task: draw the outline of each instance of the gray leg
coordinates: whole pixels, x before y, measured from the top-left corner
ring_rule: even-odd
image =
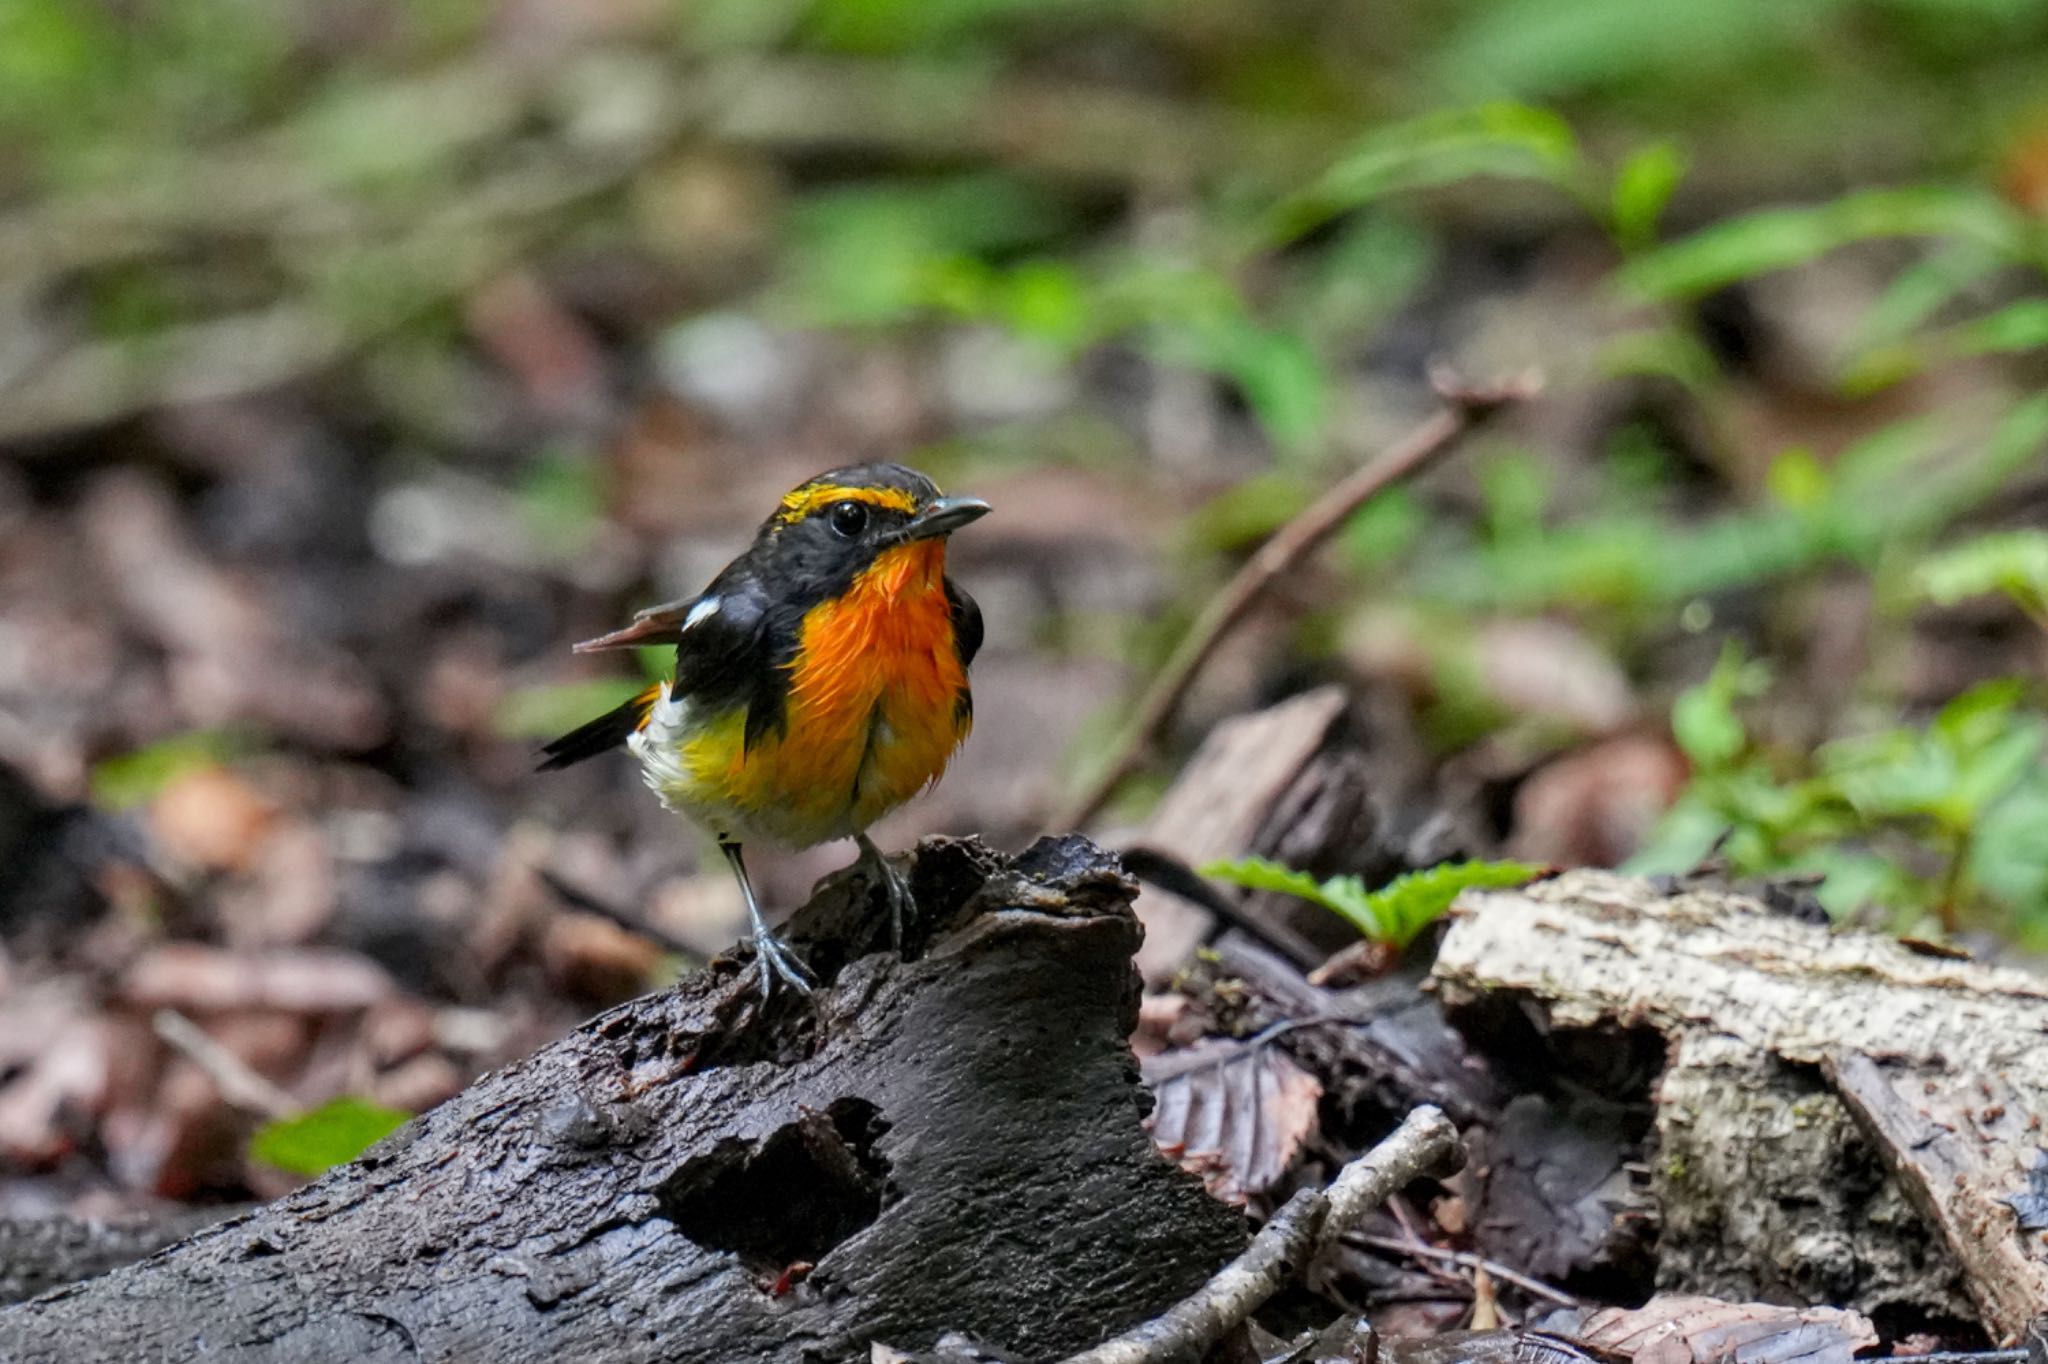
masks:
[[[771,996],[777,976],[801,994],[811,994],[811,986],[807,972],[790,948],[769,929],[758,905],[744,864],[740,845],[720,839],[719,846],[737,879],[751,924],[763,999]]]
[[[855,835],[860,854],[855,866],[880,883],[889,908],[892,946],[900,953],[903,947],[905,914],[914,907],[914,900],[908,885],[866,833]]]

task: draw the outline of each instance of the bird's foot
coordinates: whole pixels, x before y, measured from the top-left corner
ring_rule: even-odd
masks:
[[[853,869],[880,887],[890,916],[891,947],[900,954],[904,949],[906,917],[915,910],[915,900],[908,882],[874,843],[864,835],[859,838],[860,855]]]
[[[814,983],[810,973],[788,944],[774,934],[764,931],[755,933],[753,939],[763,1001],[771,998],[778,978],[802,995],[809,996],[812,992]]]

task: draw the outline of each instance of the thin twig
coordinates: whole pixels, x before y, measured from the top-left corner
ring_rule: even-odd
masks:
[[[1425,1105],[1412,1113],[1394,1132],[1371,1151],[1344,1167],[1328,1190],[1298,1192],[1261,1230],[1246,1251],[1217,1273],[1202,1289],[1163,1315],[1101,1345],[1068,1358],[1063,1364],[1192,1364],[1375,1207],[1412,1179],[1447,1167],[1458,1152],[1456,1130],[1439,1109]]]
[[[1226,895],[1183,860],[1165,851],[1141,844],[1123,849],[1121,857],[1126,871],[1140,880],[1206,908],[1226,925],[1247,936],[1306,972],[1319,965],[1328,957],[1301,935],[1279,923],[1269,923],[1247,912],[1239,903]]]
[[[1471,1253],[1436,1247],[1425,1242],[1353,1232],[1344,1239],[1361,1245],[1422,1260],[1451,1264],[1470,1271],[1483,1270],[1495,1278],[1511,1284],[1532,1296],[1541,1298],[1563,1307],[1574,1308],[1582,1304],[1573,1295],[1493,1260]]]
[[[704,952],[665,927],[628,910],[598,898],[576,887],[546,868],[540,868],[537,873],[539,880],[572,909],[604,920],[632,934],[646,939],[665,951],[685,958],[688,962],[702,964]]]
[[[1335,485],[1273,535],[1241,567],[1205,607],[1146,692],[1128,724],[1109,746],[1109,757],[1088,787],[1050,824],[1056,828],[1077,828],[1092,819],[1130,776],[1134,775],[1212,654],[1270,586],[1292,571],[1372,497],[1420,472],[1455,447],[1461,437],[1500,409],[1535,394],[1539,382],[1532,374],[1492,389],[1471,389],[1440,377],[1436,382],[1443,406],[1394,445]]]
[[[299,1106],[292,1097],[210,1036],[192,1020],[173,1009],[165,1008],[155,1011],[151,1024],[156,1035],[199,1067],[214,1082],[224,1102],[267,1119],[276,1119],[298,1112]]]

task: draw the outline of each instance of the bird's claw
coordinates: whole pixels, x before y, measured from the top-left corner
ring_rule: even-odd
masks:
[[[879,885],[889,912],[892,948],[900,954],[904,949],[906,916],[915,908],[915,899],[907,881],[874,843],[863,836],[859,842],[860,856],[853,869],[870,878]]]
[[[813,992],[813,981],[808,970],[785,942],[772,934],[760,933],[753,938],[763,1001],[772,997],[777,977],[800,994],[807,996]]]
[[[915,903],[907,881],[884,859],[879,864],[879,875],[890,918],[892,948],[900,954],[904,949],[906,917],[914,908]]]

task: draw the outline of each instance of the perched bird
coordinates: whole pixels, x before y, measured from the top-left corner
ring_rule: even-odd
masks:
[[[972,725],[968,669],[984,635],[979,607],[945,575],[947,537],[991,510],[981,499],[943,496],[930,478],[900,465],[879,462],[822,473],[787,494],[746,549],[698,596],[641,611],[626,628],[575,646],[578,653],[670,642],[677,648],[674,676],[546,746],[542,770],[558,769],[624,744],[639,759],[646,782],[666,805],[712,833],[737,879],[751,923],[764,997],[778,977],[803,993],[810,989],[803,966],[767,926],[747,875],[741,846],[759,840],[796,848],[852,836],[860,851],[855,867],[877,880],[886,898],[898,947],[910,890],[866,834],[873,823],[936,781]]]

